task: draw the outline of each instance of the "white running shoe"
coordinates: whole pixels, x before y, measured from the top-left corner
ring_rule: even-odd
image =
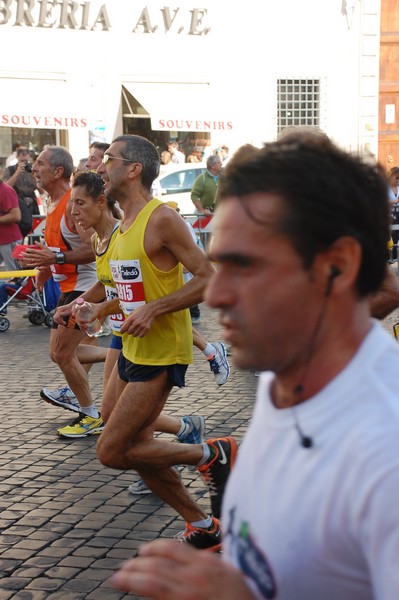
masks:
[[[211,359],[208,359],[211,371],[213,372],[216,382],[219,386],[224,384],[228,381],[230,374],[230,367],[227,358],[226,348],[224,344],[220,342],[216,342],[211,344],[214,348],[215,352],[215,356]]]
[[[69,387],[64,387],[57,390],[51,390],[47,388],[43,388],[40,392],[41,398],[52,405],[76,412],[80,413],[80,406],[78,401],[75,395]]]
[[[112,331],[112,329],[111,328],[106,319],[102,325],[101,333],[97,334],[96,338],[97,337],[105,337],[111,335]]]
[[[128,486],[128,492],[134,495],[145,495],[153,493],[146,485],[142,479],[141,479]],[[173,467],[177,472],[181,479],[181,474],[178,468],[177,467]]]
[[[146,485],[143,480],[142,481],[141,479],[136,482],[128,486],[128,492],[134,495],[140,495],[151,494],[152,492]]]

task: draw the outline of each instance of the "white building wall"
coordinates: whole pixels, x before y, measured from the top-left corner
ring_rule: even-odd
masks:
[[[46,3],[0,0],[0,50],[3,60],[0,69],[0,115],[2,78],[7,73],[15,77],[26,76],[39,79],[50,73],[62,76],[72,92],[72,102],[90,117],[90,127],[103,126],[108,140],[121,132],[121,119],[118,113],[122,81],[134,81],[205,82],[210,84],[216,104],[224,105],[235,118],[235,130],[212,135],[213,147],[224,142],[234,148],[245,142],[258,144],[276,138],[276,79],[281,78],[319,78],[321,82],[322,126],[333,139],[348,149],[376,154],[378,138],[378,69],[380,0],[278,0],[247,0],[241,4],[225,0],[180,0],[172,4],[157,0],[91,0],[87,30],[59,28],[60,5],[53,12],[54,27],[37,27],[39,9]],[[88,130],[69,129],[69,145],[76,161],[87,154]],[[207,35],[187,35],[192,9],[207,10],[203,23],[211,29]],[[111,26],[110,31],[90,30],[101,7],[105,8]],[[17,9],[30,4],[33,24],[25,21],[20,25],[15,25]],[[140,27],[133,31],[143,9],[147,11],[154,33],[144,33]],[[166,33],[161,9],[169,5],[171,15],[179,8],[175,19]],[[73,3],[64,0],[64,8],[70,9]],[[76,13],[81,19],[83,0]],[[46,99],[46,89],[43,83],[43,103]]]

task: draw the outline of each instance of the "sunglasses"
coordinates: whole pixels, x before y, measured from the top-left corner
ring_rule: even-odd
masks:
[[[104,165],[108,162],[112,160],[121,160],[128,163],[134,162],[133,161],[119,157],[110,156],[109,154],[104,154],[103,159],[102,157],[102,162]]]

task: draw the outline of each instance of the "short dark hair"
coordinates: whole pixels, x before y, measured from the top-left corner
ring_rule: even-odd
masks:
[[[160,168],[160,158],[155,145],[146,138],[136,135],[125,134],[114,139],[113,142],[125,142],[125,149],[121,153],[123,158],[129,161],[142,164],[141,182],[144,188],[150,191],[154,180],[158,177]]]
[[[362,297],[377,291],[383,280],[386,271],[387,245],[390,235],[390,221],[386,179],[379,165],[364,162],[358,157],[353,156],[336,147],[329,139],[321,136],[293,134],[276,142],[267,144],[261,149],[248,145],[242,147],[229,162],[220,179],[218,191],[218,203],[231,196],[240,198],[248,215],[253,219],[260,222],[251,212],[245,199],[249,194],[261,192],[275,194],[283,200],[284,209],[277,229],[289,237],[294,247],[301,257],[305,268],[310,268],[317,254],[322,253],[340,237],[349,236],[358,240],[362,250],[362,258],[356,285],[358,295]]]
[[[95,141],[91,143],[89,149],[95,148],[100,150],[104,153],[109,149],[110,145],[109,143]]]
[[[88,195],[95,199],[101,195],[105,195],[103,182],[101,176],[97,173],[93,171],[84,171],[75,176],[72,186],[72,188],[80,187],[84,187]],[[110,209],[114,217],[118,219],[123,218],[113,199],[107,196],[106,196],[108,208]]]

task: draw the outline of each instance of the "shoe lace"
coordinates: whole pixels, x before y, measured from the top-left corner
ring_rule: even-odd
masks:
[[[208,487],[208,488],[210,495],[217,495],[217,488],[216,483],[212,475],[212,472],[208,471],[201,473],[202,477]]]
[[[79,416],[72,422],[70,426],[74,426],[77,425],[82,424],[82,425],[87,423],[90,422],[91,417],[90,416],[83,413],[79,413]]]
[[[213,358],[209,360],[210,367],[211,371],[215,374],[219,374],[220,372],[220,366],[215,356]]]
[[[206,531],[200,528],[197,528],[192,526],[188,523],[186,523],[186,529],[176,534],[175,539],[176,539],[182,542],[186,541],[198,535],[207,533],[206,532]]]

